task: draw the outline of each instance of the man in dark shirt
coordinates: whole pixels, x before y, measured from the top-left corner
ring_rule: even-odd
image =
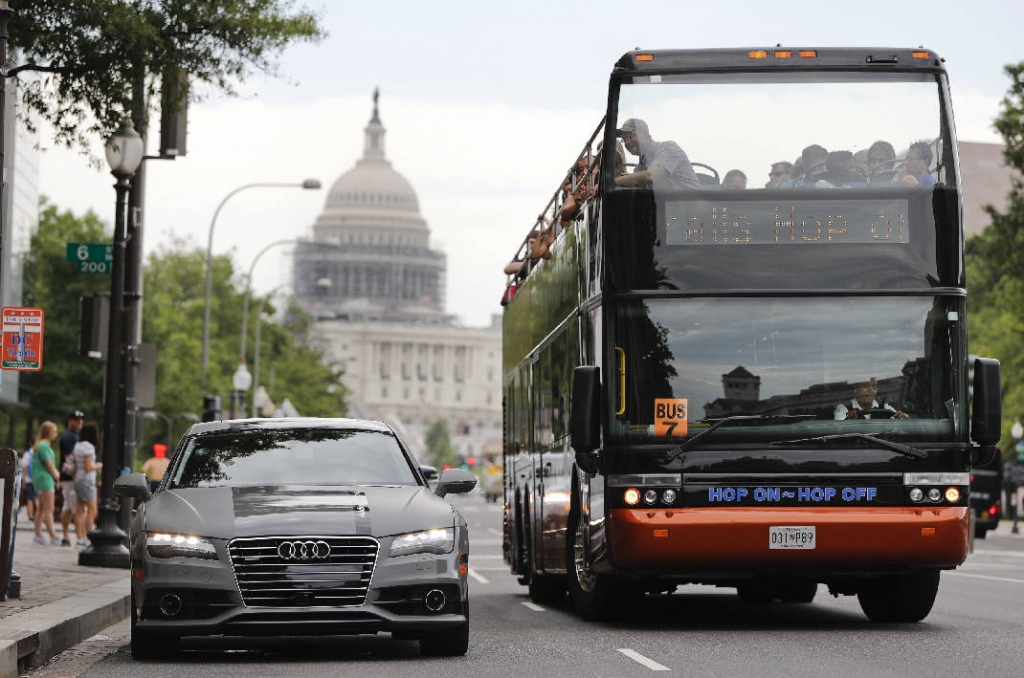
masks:
[[[60,519],[62,530],[62,537],[61,546],[70,546],[69,527],[73,519],[76,508],[76,496],[74,488],[74,471],[68,473],[65,469],[65,461],[69,459],[74,460],[74,449],[79,439],[79,432],[83,426],[84,414],[81,410],[75,410],[66,417],[66,430],[59,439],[60,454],[59,477],[63,500],[63,504]],[[85,539],[84,535],[75,535],[78,540]]]

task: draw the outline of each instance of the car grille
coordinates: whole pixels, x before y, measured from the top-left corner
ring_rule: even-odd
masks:
[[[371,537],[301,537],[240,538],[231,541],[228,547],[235,575],[245,606],[293,607],[298,606],[345,606],[360,605],[364,602],[380,544]]]

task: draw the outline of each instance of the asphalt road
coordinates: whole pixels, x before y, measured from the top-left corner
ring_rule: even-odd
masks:
[[[122,622],[68,651],[31,674],[32,678],[67,676],[154,678],[159,676],[244,678],[250,676],[300,675],[304,678],[448,675],[484,677],[647,676],[659,671],[688,676],[844,676],[865,677],[1024,676],[1024,539],[1005,535],[1005,526],[979,543],[964,567],[943,574],[936,606],[925,622],[908,625],[876,625],[867,621],[854,597],[833,598],[821,587],[813,605],[741,604],[732,589],[689,586],[670,596],[649,597],[617,623],[581,622],[566,606],[536,607],[506,569],[501,556],[501,509],[476,495],[452,498],[465,513],[471,529],[471,644],[468,656],[456,659],[424,659],[419,656],[417,642],[393,642],[389,636],[321,639],[265,639],[230,643],[197,641],[173,661],[135,662],[128,655],[128,621]]]

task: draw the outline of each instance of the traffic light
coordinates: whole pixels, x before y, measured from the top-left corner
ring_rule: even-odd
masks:
[[[221,420],[221,395],[208,395],[203,397],[203,412],[202,421],[206,422],[213,421],[217,421]]]

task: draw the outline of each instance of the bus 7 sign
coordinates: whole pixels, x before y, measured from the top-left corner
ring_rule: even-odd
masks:
[[[654,436],[687,436],[688,426],[687,414],[688,410],[688,399],[654,399]]]

